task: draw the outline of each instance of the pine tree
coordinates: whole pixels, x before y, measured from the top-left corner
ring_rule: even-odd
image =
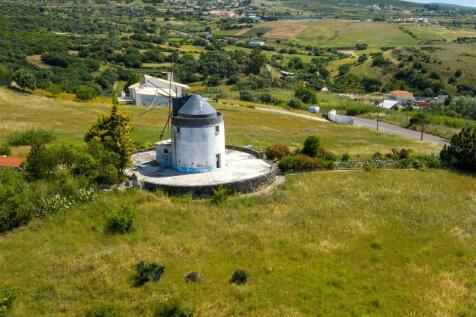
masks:
[[[106,150],[119,154],[120,158],[117,168],[119,171],[123,172],[125,168],[129,165],[131,156],[135,150],[135,148],[132,137],[132,131],[130,125],[129,127],[130,118],[120,113],[116,104],[114,104],[111,111],[110,115],[101,115],[96,122],[90,127],[85,136],[85,142],[98,142],[102,144]]]

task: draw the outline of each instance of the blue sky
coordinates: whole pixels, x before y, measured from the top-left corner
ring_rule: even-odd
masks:
[[[426,3],[441,3],[454,4],[466,6],[476,7],[476,0],[409,0],[413,2]]]

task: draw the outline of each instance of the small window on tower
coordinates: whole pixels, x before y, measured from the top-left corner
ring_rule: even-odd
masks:
[[[180,127],[177,127],[176,130],[177,133],[180,133]]]
[[[215,132],[218,133],[219,133],[219,126],[215,126]]]
[[[168,153],[168,149],[164,149],[163,153],[164,152],[166,155]]]

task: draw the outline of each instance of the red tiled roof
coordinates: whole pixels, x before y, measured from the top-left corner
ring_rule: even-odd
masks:
[[[13,167],[17,168],[20,167],[24,160],[22,158],[16,157],[4,157],[0,156],[0,167]]]
[[[390,94],[396,94],[394,95],[403,94],[412,94],[412,93],[407,91],[401,90],[395,90],[390,92],[392,93]]]

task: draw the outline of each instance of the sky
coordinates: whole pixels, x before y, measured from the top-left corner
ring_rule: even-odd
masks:
[[[441,3],[454,4],[461,5],[465,6],[476,7],[476,0],[410,0],[411,2],[428,3]]]

